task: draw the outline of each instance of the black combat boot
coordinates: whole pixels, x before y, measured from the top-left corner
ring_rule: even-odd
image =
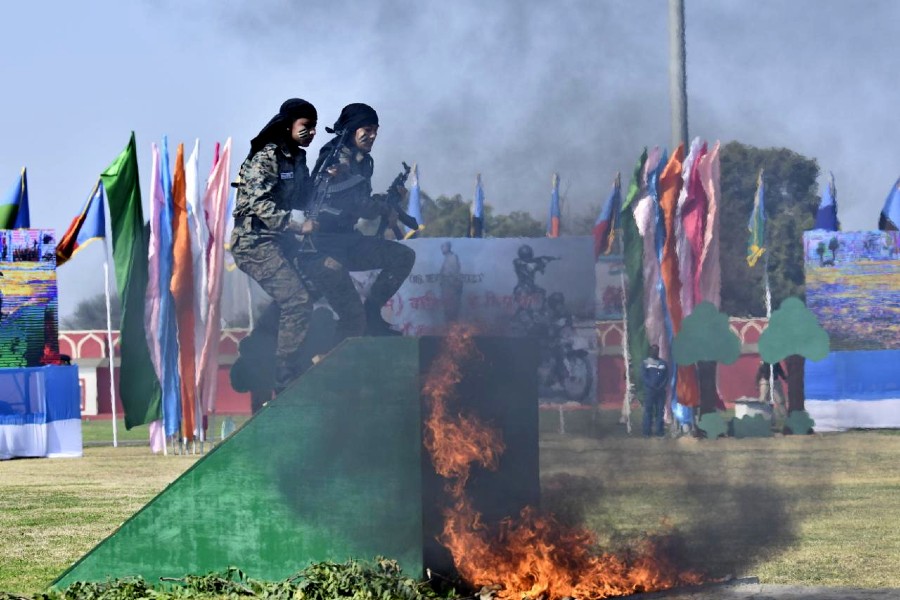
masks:
[[[390,324],[383,319],[381,315],[381,307],[373,303],[365,302],[366,328],[366,336],[399,336],[403,334],[392,328]]]

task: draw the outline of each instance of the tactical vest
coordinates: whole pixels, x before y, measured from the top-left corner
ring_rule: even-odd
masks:
[[[361,207],[370,201],[372,191],[371,178],[373,170],[373,160],[366,154],[361,162],[350,160],[345,164],[347,169],[343,178],[338,181],[325,180],[320,184],[320,188],[314,192],[318,206],[314,207],[314,217],[319,224],[318,232],[323,234],[336,233],[352,233],[359,218]]]
[[[305,151],[300,150],[293,156],[286,156],[282,149],[278,148],[275,153],[278,167],[277,171],[278,181],[272,189],[272,198],[278,208],[286,211],[295,210],[303,210],[308,202],[310,183]],[[237,219],[253,217],[249,204],[237,203],[233,216]],[[252,229],[257,230],[266,229],[260,220],[254,218]],[[249,162],[250,158],[242,164],[241,172]],[[241,187],[238,183],[236,187]]]
[[[273,192],[277,204],[281,207],[285,207],[289,210],[303,210],[308,200],[309,174],[304,150],[299,151],[294,157],[287,157],[280,149],[277,153],[279,181]]]

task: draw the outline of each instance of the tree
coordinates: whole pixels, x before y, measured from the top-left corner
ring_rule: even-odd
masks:
[[[721,229],[722,310],[727,314],[738,316],[765,316],[763,270],[768,258],[770,286],[775,304],[790,296],[804,297],[804,269],[803,232],[812,228],[819,201],[816,191],[816,181],[819,171],[816,161],[784,148],[762,149],[732,142],[723,147],[721,153]],[[760,168],[765,169],[766,256],[753,269],[745,261],[748,236],[747,223],[751,212]]]
[[[486,225],[486,230],[488,237],[506,238],[515,237],[542,237],[545,233],[545,229],[543,225],[532,217],[528,212],[522,211],[514,211],[506,215],[489,215]]]
[[[673,340],[672,355],[677,365],[689,365],[696,364],[700,390],[700,415],[715,412],[718,399],[716,387],[716,377],[717,363],[731,364],[737,361],[740,356],[740,341],[730,328],[727,315],[718,311],[711,302],[702,302],[694,308],[693,312],[683,320],[681,330]]]
[[[815,316],[799,298],[791,297],[784,300],[778,309],[773,312],[768,325],[759,338],[759,354],[765,362],[772,364],[786,359],[787,367],[789,412],[804,411],[805,396],[804,389],[804,371],[805,359],[820,360],[828,355],[830,348],[828,335],[819,324]]]
[[[469,228],[470,210],[470,203],[458,194],[451,197],[443,196],[434,199],[422,192],[420,199],[425,229],[420,233],[420,237],[467,237]],[[514,211],[506,215],[495,215],[492,206],[485,204],[485,231],[487,237],[539,237],[544,235],[544,226],[526,211]]]
[[[104,294],[98,294],[78,303],[72,315],[62,320],[63,328],[70,330],[107,330],[106,301]],[[111,317],[113,325],[116,329],[121,321],[121,305],[116,294],[111,295]]]

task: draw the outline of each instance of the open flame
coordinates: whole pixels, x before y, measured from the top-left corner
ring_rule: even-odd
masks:
[[[528,506],[517,519],[507,518],[496,529],[487,527],[465,491],[472,464],[495,470],[504,449],[502,436],[473,415],[456,414],[451,406],[457,384],[462,380],[464,361],[478,356],[472,326],[456,325],[447,335],[442,350],[426,376],[423,392],[430,401],[430,414],[425,425],[425,443],[438,474],[447,479],[446,488],[452,500],[444,510],[445,523],[441,541],[450,551],[459,574],[472,586],[497,586],[496,598],[522,599],[604,598],[665,589],[680,585],[700,583],[701,578],[693,573],[679,573],[652,542],[646,541],[624,557],[598,551],[595,536],[590,531],[563,526],[551,516],[542,515]]]

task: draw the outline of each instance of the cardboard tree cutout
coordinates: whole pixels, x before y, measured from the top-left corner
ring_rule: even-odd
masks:
[[[788,384],[789,413],[804,410],[804,367],[805,359],[817,361],[825,358],[831,350],[828,335],[818,322],[815,316],[798,297],[789,297],[782,302],[778,310],[773,312],[767,327],[759,338],[759,353],[763,361],[772,364],[786,360]]]
[[[673,357],[677,365],[697,365],[698,377],[700,388],[700,415],[716,412],[718,400],[716,385],[716,373],[717,363],[733,364],[740,357],[740,341],[729,327],[728,316],[718,311],[714,305],[709,302],[703,302],[696,306],[691,314],[683,320],[681,332],[674,338],[672,350]]]

